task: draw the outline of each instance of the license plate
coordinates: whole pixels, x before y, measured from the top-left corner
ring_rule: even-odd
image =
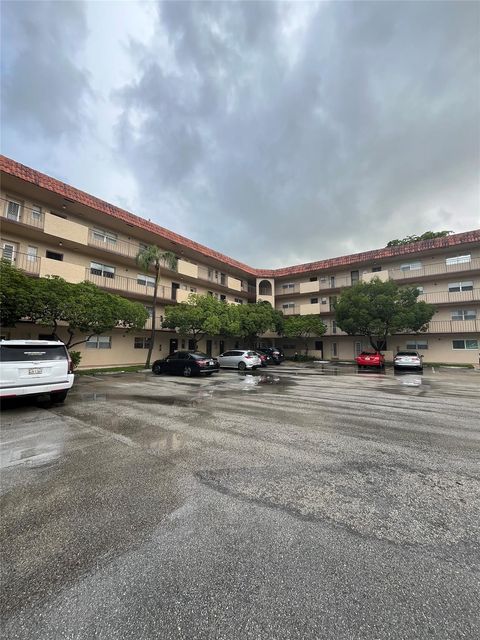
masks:
[[[28,371],[29,375],[35,375],[42,374],[43,371],[42,368],[30,368]]]

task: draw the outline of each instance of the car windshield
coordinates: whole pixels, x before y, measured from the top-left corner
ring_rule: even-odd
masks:
[[[398,351],[397,356],[418,356],[417,352],[411,351],[406,351],[404,352],[399,352]]]
[[[1,362],[28,361],[63,360],[67,359],[65,345],[1,345],[0,350],[0,358]]]
[[[197,359],[208,359],[212,357],[206,354],[202,352],[194,352],[190,354],[190,355]]]

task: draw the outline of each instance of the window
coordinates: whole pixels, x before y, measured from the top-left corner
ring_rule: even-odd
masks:
[[[50,211],[51,215],[58,217],[62,219],[67,219],[67,216],[63,214],[54,211]]]
[[[220,273],[220,284],[222,285],[226,285],[226,274],[222,273]]]
[[[38,248],[34,246],[29,245],[27,248],[27,260],[30,262],[35,262],[37,258],[38,252]]]
[[[359,271],[357,270],[353,270],[355,271],[351,271],[351,284],[354,285],[359,282]]]
[[[243,304],[243,300],[240,298],[234,298],[234,302],[238,304]]]
[[[10,242],[2,242],[2,258],[7,261],[11,263],[15,261],[15,257],[17,249],[16,243]]]
[[[422,263],[420,261],[416,262],[403,264],[399,268],[403,271],[407,271],[418,270],[422,268]]]
[[[134,349],[147,349],[150,347],[151,341],[150,337],[135,337],[134,340]]]
[[[196,349],[196,343],[194,339],[189,339],[188,342],[188,350],[191,351],[195,351]]]
[[[372,268],[372,272],[378,272],[382,271],[382,267],[378,265],[377,266],[373,266]]]
[[[457,309],[452,311],[451,318],[453,321],[462,320],[476,320],[476,311],[467,309]]]
[[[461,339],[457,340],[452,340],[452,348],[455,350],[477,350],[479,346],[478,344],[478,340],[472,339]]]
[[[145,305],[145,308],[148,313],[150,319],[153,315],[153,308],[154,307]]]
[[[335,320],[332,320],[332,333],[335,334],[337,333],[337,324]]]
[[[473,291],[473,281],[464,281],[466,282],[449,283],[448,287],[448,291],[451,292],[456,292]]]
[[[154,288],[155,284],[155,278],[151,276],[149,276],[145,274],[138,274],[137,277],[137,283],[143,286]]]
[[[102,242],[106,244],[117,244],[118,235],[112,232],[98,229],[93,229],[92,232],[93,236],[97,241]]]
[[[312,304],[317,304],[318,302],[318,298],[316,297],[312,298],[310,300],[311,305]]]
[[[314,282],[318,280],[319,279],[315,276],[311,277],[309,279],[310,282]]]
[[[446,259],[446,266],[453,265],[464,263],[469,263],[471,260],[471,255],[469,254],[470,255],[465,255],[452,257]]]
[[[295,303],[291,302],[290,303],[286,303],[282,304],[282,308],[285,309],[295,308]]]
[[[321,298],[321,304],[323,305],[327,304],[327,298]]]
[[[323,351],[323,341],[315,341],[315,350],[319,351]]]
[[[53,259],[51,260],[63,261],[64,256],[60,253],[47,250],[46,253],[46,258]]]
[[[332,357],[337,357],[338,355],[337,342],[336,344],[335,342],[331,344],[331,349]]]
[[[406,343],[406,350],[411,350],[415,351],[422,350],[428,350],[428,341],[424,339],[420,339],[416,340],[411,340]]]
[[[90,271],[91,269],[91,274],[101,276],[114,279],[115,275],[115,268],[111,266],[102,264],[101,263],[91,262]]]
[[[21,206],[22,206],[20,202],[13,200],[8,199],[7,204],[7,216],[6,214],[7,219],[16,221],[20,221]]]
[[[282,289],[286,291],[291,290],[292,290],[295,288],[295,284],[293,283],[285,283],[287,284],[282,284]]]
[[[86,348],[91,349],[111,349],[111,336],[92,336],[86,343]]]
[[[226,295],[222,294],[220,296],[220,300],[226,302],[227,298],[226,299]]]
[[[42,211],[41,207],[38,205],[33,205],[32,208],[32,219],[36,220],[40,220],[41,219]]]

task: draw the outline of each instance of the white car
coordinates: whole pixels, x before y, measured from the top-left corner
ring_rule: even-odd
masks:
[[[73,365],[65,345],[59,341],[35,340],[1,340],[0,345],[0,399],[20,396],[49,394],[53,402],[61,402],[65,400],[74,380]]]
[[[255,351],[237,349],[239,350],[233,350],[227,351],[218,356],[218,361],[221,368],[235,368],[240,370],[255,369],[261,366],[261,360],[259,356]]]
[[[393,362],[394,370],[407,369],[411,368],[412,369],[423,370],[423,356],[416,351],[403,351],[397,353],[394,358]]]

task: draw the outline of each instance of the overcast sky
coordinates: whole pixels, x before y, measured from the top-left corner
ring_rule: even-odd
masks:
[[[445,228],[458,232],[480,227],[480,4],[476,2],[165,2],[43,2],[2,2],[2,69],[3,73],[2,150],[4,154],[256,267],[273,267],[310,261],[384,246],[389,239]]]

